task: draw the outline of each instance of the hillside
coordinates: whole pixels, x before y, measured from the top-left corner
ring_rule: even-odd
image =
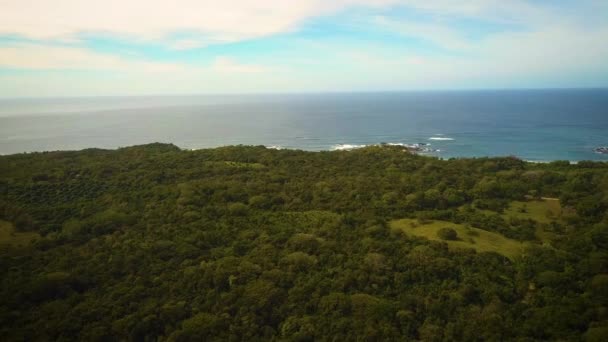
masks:
[[[389,222],[389,226],[395,229],[402,230],[408,235],[422,237],[436,241],[445,241],[451,250],[468,249],[472,249],[480,253],[487,252],[494,252],[509,258],[513,260],[523,255],[527,245],[519,241],[507,238],[500,234],[491,232],[473,227],[446,221],[439,221],[421,222],[411,219],[402,219]],[[441,237],[439,231],[445,228],[456,230],[457,236],[454,240],[446,240]]]
[[[393,340],[579,340],[600,341],[608,339],[608,164],[596,162],[532,164],[514,158],[438,159],[411,154],[399,146],[375,146],[352,151],[314,152],[268,149],[262,146],[236,146],[190,151],[159,143],[112,150],[95,149],[0,156],[0,335],[5,341],[36,340],[232,341]],[[457,237],[445,239],[438,230],[451,227]]]

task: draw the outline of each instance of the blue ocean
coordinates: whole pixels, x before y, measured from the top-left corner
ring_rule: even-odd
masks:
[[[608,160],[608,154],[596,153],[596,148],[608,145],[608,89],[588,89],[584,90],[511,90],[298,94],[266,95],[227,95],[9,99],[0,99],[0,155],[34,151],[75,150],[86,148],[113,148],[153,142],[171,142],[183,148],[192,149],[240,144],[316,151],[354,148],[381,143],[402,144],[423,146],[423,153],[441,158],[462,157],[503,156],[512,155],[532,161],[571,160]]]

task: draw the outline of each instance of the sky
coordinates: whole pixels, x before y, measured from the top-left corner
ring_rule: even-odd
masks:
[[[320,0],[40,0],[0,0],[0,97],[78,96],[111,95],[361,91],[459,89],[608,87],[608,1],[603,0]]]

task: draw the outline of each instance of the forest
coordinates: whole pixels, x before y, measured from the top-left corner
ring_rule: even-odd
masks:
[[[577,162],[529,163],[513,157],[444,160],[415,154],[399,146],[373,146],[350,151],[313,152],[269,149],[262,146],[233,146],[187,151],[170,144],[157,143],[110,150],[93,149],[0,156],[0,335],[3,341],[529,341],[544,340],[579,341],[608,341],[608,162]]]

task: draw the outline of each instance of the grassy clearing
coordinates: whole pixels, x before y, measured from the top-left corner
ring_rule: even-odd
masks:
[[[25,247],[29,246],[33,242],[40,238],[39,234],[31,232],[15,232],[13,225],[9,222],[0,220],[0,246]]]
[[[523,219],[531,219],[540,223],[550,223],[554,221],[561,221],[562,208],[558,199],[547,199],[545,200],[540,200],[521,202],[523,201],[513,201],[504,213],[505,218],[512,217]]]
[[[472,248],[479,252],[495,252],[512,259],[522,254],[525,243],[507,238],[499,234],[463,225],[445,221],[432,221],[421,223],[415,219],[401,219],[392,221],[390,225],[392,229],[400,229],[410,235],[426,238],[430,240],[443,241],[447,243],[450,249]],[[440,239],[437,234],[440,229],[447,227],[454,229],[458,235],[458,240],[450,241]]]
[[[508,221],[512,218],[523,219],[530,219],[541,224],[549,224],[553,222],[564,223],[564,218],[572,214],[572,208],[562,208],[559,199],[555,198],[543,198],[538,200],[518,201],[511,202],[508,208],[501,214],[502,218]],[[550,242],[557,234],[543,229],[542,225],[538,225],[535,232],[538,239],[544,242]],[[496,215],[497,213],[493,211],[480,209],[476,210],[487,215]]]
[[[567,214],[567,210],[562,208],[558,199],[546,198],[541,200],[519,201],[512,201],[507,209],[506,208],[502,215],[503,219],[508,219],[512,217],[522,219],[531,219],[540,223],[548,223],[561,221],[564,214]],[[485,209],[477,209],[476,210],[485,214],[490,215],[497,214],[497,212]]]
[[[540,200],[523,201],[513,201],[503,214],[503,218],[508,219],[512,217],[522,219],[530,219],[542,224],[549,224],[553,222],[562,223],[564,216],[569,215],[568,208],[562,208],[559,200],[555,198],[544,198]],[[538,239],[544,242],[549,242],[554,238],[556,234],[542,228],[542,226],[538,225],[535,233]]]

